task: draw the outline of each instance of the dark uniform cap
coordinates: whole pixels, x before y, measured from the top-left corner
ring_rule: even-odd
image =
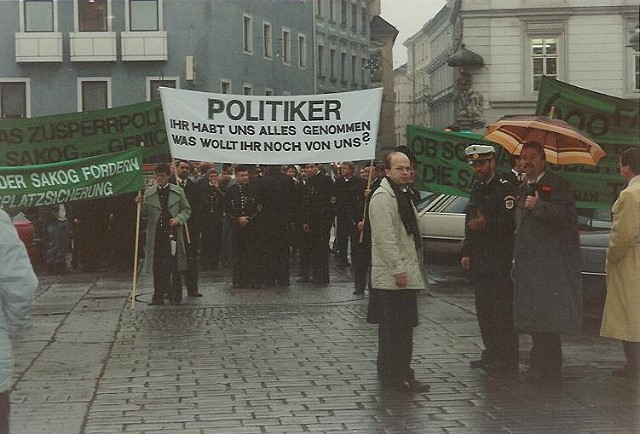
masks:
[[[465,153],[467,157],[469,164],[472,164],[476,161],[487,160],[493,158],[495,153],[495,150],[493,146],[481,144],[471,144],[465,149]]]

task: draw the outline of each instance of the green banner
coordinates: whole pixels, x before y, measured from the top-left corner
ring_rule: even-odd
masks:
[[[583,89],[543,77],[537,110],[538,114],[548,114],[551,106],[555,107],[555,117],[564,119],[582,131],[602,147],[607,154],[597,166],[577,165],[556,166],[548,163],[547,169],[556,172],[570,183],[575,192],[576,206],[580,208],[610,209],[624,183],[617,171],[618,160],[621,152],[632,146],[640,146],[640,141],[638,101],[621,99]],[[486,141],[479,135],[446,131],[409,125],[407,129],[408,144],[418,157],[418,170],[416,182],[418,188],[439,193],[468,196],[472,173],[464,152],[465,147],[472,143],[481,143],[493,145],[498,153],[498,173],[507,173],[510,169],[510,155],[498,144]]]
[[[109,197],[141,190],[144,186],[142,170],[142,148],[138,147],[121,152],[48,164],[19,167],[0,167],[0,208],[16,208],[53,205],[78,201]]]
[[[492,145],[500,152],[498,156],[499,160],[507,159],[506,167],[510,167],[508,162],[509,156],[507,152],[502,152],[500,146],[486,140],[481,136],[469,133],[459,133],[411,125],[407,125],[407,132],[408,143],[418,159],[416,186],[420,189],[439,193],[450,194],[458,196],[469,196],[473,173],[466,159],[465,148],[472,143],[480,143]]]
[[[600,145],[607,154],[596,167],[571,165],[553,169],[569,180],[576,192],[579,207],[609,209],[625,184],[617,172],[619,156],[626,149],[640,146],[640,101],[623,99],[581,88],[543,76],[535,114],[549,115],[553,106],[555,110],[554,117],[565,120]]]
[[[162,157],[168,158],[169,149],[160,99],[147,102],[108,109],[13,120],[0,120],[0,166],[17,166],[46,164],[92,156],[108,154],[137,147],[144,142],[144,157],[146,162],[157,162]]]

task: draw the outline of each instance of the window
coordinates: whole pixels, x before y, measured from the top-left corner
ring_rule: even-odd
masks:
[[[148,94],[148,100],[155,100],[160,98],[159,88],[162,87],[174,88],[178,88],[178,79],[149,79]]]
[[[25,0],[24,5],[25,32],[54,32],[54,9],[53,0]]]
[[[346,82],[347,76],[347,55],[344,51],[341,54],[341,80],[342,82]]]
[[[322,4],[323,4],[323,0],[316,0],[316,16],[321,17],[322,17],[323,13],[323,9]]]
[[[340,9],[341,17],[341,24],[342,26],[346,26],[347,24],[347,0],[341,0],[341,5]]]
[[[253,94],[253,90],[252,85],[248,84],[245,84],[243,87],[243,95],[251,95]]]
[[[18,119],[27,117],[27,82],[0,82],[0,119]]]
[[[129,0],[129,7],[130,31],[157,31],[160,29],[159,22],[159,0]]]
[[[108,19],[107,0],[79,0],[78,5],[79,29],[80,32],[101,32],[108,31]]]
[[[270,23],[265,22],[263,25],[263,53],[264,57],[268,59],[272,59],[273,55],[272,40],[272,27]]]
[[[264,94],[266,95],[264,96],[270,96],[274,95],[274,94],[273,90],[269,88],[265,88]]]
[[[306,36],[302,34],[298,34],[298,49],[299,67],[303,69],[307,68],[307,53],[306,40]]]
[[[356,78],[357,64],[357,57],[356,55],[352,55],[351,58],[351,80],[353,84],[356,84],[357,76]]]
[[[318,45],[317,50],[317,73],[319,77],[323,77],[324,75],[325,66],[324,61],[324,46],[322,45]]]
[[[244,52],[248,54],[252,54],[253,50],[252,45],[252,17],[243,13],[243,48]]]
[[[357,4],[355,3],[351,3],[351,27],[353,32],[357,31]]]
[[[93,79],[79,79],[79,107],[80,111],[96,110],[109,108],[111,106],[110,95],[110,88],[111,86],[110,79],[106,78],[97,78]]]
[[[555,78],[558,76],[558,37],[546,37],[532,37],[531,42],[532,70],[532,88],[535,93],[540,90],[542,76],[545,75]]]
[[[333,47],[330,51],[330,78],[335,80],[336,78],[336,51]]]
[[[361,30],[362,33],[366,33],[368,20],[368,16],[366,6],[363,5],[361,9],[361,21],[362,25]]]
[[[361,82],[363,87],[365,86],[366,82],[366,70],[365,65],[367,65],[367,59],[363,57],[361,59],[361,66],[362,64],[361,71]]]
[[[335,12],[336,6],[336,0],[329,0],[329,18],[331,22],[335,22],[336,18],[336,10]]]
[[[282,29],[282,57],[283,63],[287,65],[291,64],[291,38],[290,31],[286,29]]]
[[[223,80],[225,79],[221,80],[220,92],[223,94],[230,94],[232,90],[232,85],[230,80]]]

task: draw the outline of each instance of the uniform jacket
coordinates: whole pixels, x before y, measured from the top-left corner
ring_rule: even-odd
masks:
[[[640,176],[635,176],[629,183],[628,187],[621,192],[612,209],[613,221],[610,240],[607,252],[606,276],[607,284],[607,295],[602,322],[601,335],[626,341],[635,342],[640,342]]]
[[[401,220],[395,194],[388,180],[385,177],[370,199],[369,216],[371,226],[372,242],[372,288],[387,290],[410,289],[424,289],[426,285],[422,268],[422,254],[416,250],[414,237],[408,234]],[[395,285],[395,276],[406,272],[408,281],[406,288],[400,288]]]
[[[343,177],[336,179],[334,186],[334,191],[336,199],[336,215],[340,221],[348,221],[353,225],[363,217],[361,213],[358,217],[357,210],[357,202],[361,193],[366,186],[366,182],[357,176],[353,176],[348,180]]]
[[[15,229],[8,215],[0,209],[0,345],[0,392],[4,392],[11,387],[12,379],[12,372],[14,364],[12,356],[10,337],[21,328],[26,325],[28,311],[33,299],[38,282],[33,270],[23,242],[19,238]]]
[[[330,229],[332,223],[335,201],[332,179],[321,173],[317,173],[316,175],[308,178],[304,186],[303,195],[302,223],[309,225],[311,231],[315,233],[325,231]]]
[[[466,208],[465,231],[465,239],[463,245],[463,256],[471,257],[470,268],[471,277],[475,279],[485,279],[489,276],[509,278],[513,254],[516,189],[509,181],[495,175],[487,184],[477,182],[473,184],[470,200]],[[484,216],[486,223],[485,227],[472,230],[466,225],[471,219],[476,217],[479,213]]]
[[[546,172],[536,186],[540,198],[532,211],[524,208],[528,187],[525,181],[518,189],[518,199],[516,215],[516,233],[513,274],[514,282],[514,322],[519,330],[527,332],[565,332],[579,327],[581,320],[581,284],[579,238],[576,209],[574,204],[573,193],[566,181],[552,173]]]
[[[170,189],[168,200],[168,209],[172,218],[177,218],[181,223],[177,226],[176,235],[177,246],[176,255],[179,270],[183,271],[187,269],[186,255],[184,241],[184,232],[182,228],[191,215],[191,209],[182,188],[170,183],[168,185]],[[161,214],[161,207],[159,197],[157,193],[158,186],[154,185],[145,190],[141,214],[148,217],[147,230],[145,246],[145,258],[143,271],[152,273],[153,265],[156,231],[156,226]]]

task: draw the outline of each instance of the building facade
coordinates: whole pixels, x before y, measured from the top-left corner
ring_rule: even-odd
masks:
[[[369,88],[371,65],[369,61],[370,25],[372,14],[372,0],[314,0],[315,20],[315,49],[316,93],[329,93],[350,91]]]
[[[396,146],[407,145],[406,134],[406,126],[411,123],[411,108],[413,104],[412,97],[412,84],[407,75],[407,64],[405,63],[394,70],[394,83],[395,105],[394,117],[395,119],[395,142]]]
[[[504,116],[535,113],[541,75],[547,75],[580,87],[623,98],[640,98],[640,51],[628,46],[628,40],[638,29],[640,0],[450,0],[418,33],[405,41],[408,51],[408,76],[414,82],[413,102],[415,123],[442,129],[452,125],[483,132],[486,125]],[[449,66],[451,58],[465,51],[465,55],[457,58],[467,64],[460,66]],[[420,104],[426,93],[428,100],[426,109]],[[480,62],[467,62],[476,55],[480,57]],[[424,92],[423,83],[428,83],[428,92]],[[423,69],[428,79],[422,77]]]
[[[114,107],[158,98],[157,87],[163,86],[223,93],[267,95],[314,94],[314,0],[290,2],[261,2],[249,1],[217,2],[205,0],[9,0],[0,2],[0,118],[19,118]]]

